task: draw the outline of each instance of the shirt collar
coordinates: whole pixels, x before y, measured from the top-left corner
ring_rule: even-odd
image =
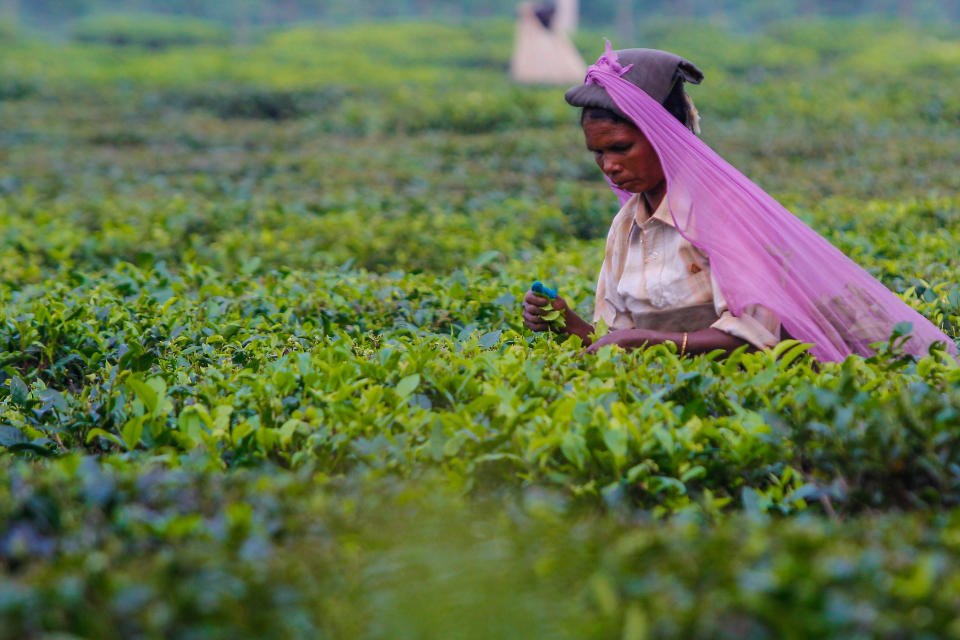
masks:
[[[647,215],[646,203],[641,194],[634,194],[631,199],[633,205],[635,209],[634,219],[638,225],[642,226],[650,220],[655,219],[675,228],[674,220],[669,207],[668,199],[666,195],[662,198],[661,202],[652,215]]]

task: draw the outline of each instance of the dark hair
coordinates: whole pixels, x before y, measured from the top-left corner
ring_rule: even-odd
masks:
[[[677,81],[662,104],[667,111],[677,118],[679,122],[685,126],[689,126],[689,112],[682,81]],[[580,121],[582,125],[585,120],[605,120],[617,124],[626,124],[633,125],[632,122],[615,112],[605,108],[588,106],[582,109]]]

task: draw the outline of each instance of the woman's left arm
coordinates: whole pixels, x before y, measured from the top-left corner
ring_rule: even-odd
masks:
[[[677,345],[678,352],[683,348],[683,354],[693,354],[706,353],[718,349],[730,352],[749,342],[715,328],[707,328],[692,332],[668,332],[640,329],[628,329],[611,331],[591,345],[585,352],[595,354],[600,347],[610,344],[616,344],[627,350],[670,341]],[[684,335],[686,335],[686,343],[684,347]]]

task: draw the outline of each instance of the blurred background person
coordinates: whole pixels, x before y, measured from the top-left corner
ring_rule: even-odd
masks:
[[[561,0],[557,3],[521,3],[517,9],[518,15],[514,50],[511,61],[511,76],[516,82],[544,84],[565,84],[582,81],[587,67],[568,36],[576,29],[577,17],[576,0]]]

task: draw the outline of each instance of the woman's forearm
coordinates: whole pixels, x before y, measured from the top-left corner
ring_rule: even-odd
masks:
[[[590,334],[594,333],[594,326],[584,320],[573,310],[567,307],[565,311],[565,319],[566,325],[563,331],[569,335],[576,335],[580,338],[583,345],[588,347],[591,343]]]
[[[707,353],[719,349],[730,352],[748,343],[742,339],[715,328],[708,328],[692,332],[654,332],[658,343],[673,341],[677,346],[678,352],[682,350],[684,354],[694,354]],[[684,345],[684,335],[686,335],[686,340]]]
[[[678,353],[689,354],[707,353],[714,350],[719,349],[729,352],[747,343],[743,340],[717,329],[709,328],[692,332],[668,332],[640,329],[629,329],[613,331],[597,341],[588,351],[593,353],[602,346],[609,344],[615,344],[629,350],[655,344],[659,344],[670,341],[676,344]]]

